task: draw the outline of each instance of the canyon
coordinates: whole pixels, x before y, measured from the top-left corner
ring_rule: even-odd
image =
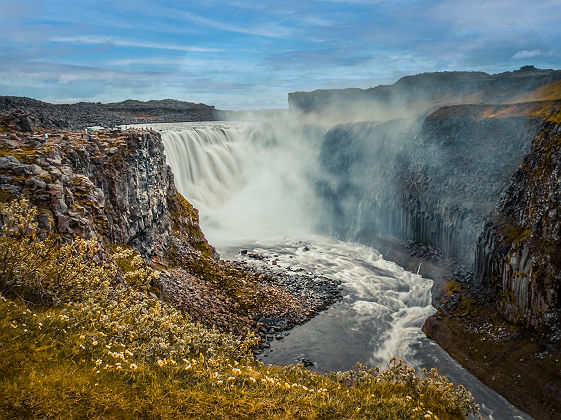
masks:
[[[524,67],[517,71],[498,74],[447,72],[408,76],[391,85],[364,90],[356,89],[290,93],[288,119],[237,129],[237,135],[250,140],[241,147],[230,139],[205,152],[208,127],[189,129],[198,133],[201,144],[182,151],[186,157],[211,153],[207,169],[173,161],[170,150],[186,141],[168,128],[158,128],[157,122],[216,120],[218,111],[206,105],[165,101],[142,103],[52,105],[24,98],[0,97],[1,122],[0,197],[3,201],[25,196],[40,209],[38,221],[43,232],[56,232],[63,237],[98,237],[104,247],[125,244],[165,271],[150,291],[168,299],[198,321],[241,335],[251,329],[276,333],[278,325],[268,324],[273,318],[285,328],[302,323],[339,299],[336,281],[330,279],[332,292],[319,301],[269,275],[220,259],[201,231],[198,212],[180,193],[209,215],[214,205],[228,200],[228,195],[249,185],[248,194],[262,191],[261,172],[247,173],[247,156],[271,159],[264,163],[271,171],[262,184],[269,184],[270,216],[282,215],[281,232],[291,226],[300,229],[297,219],[309,219],[311,230],[348,242],[357,242],[378,249],[386,260],[394,261],[411,272],[432,279],[432,304],[438,311],[424,322],[424,332],[485,383],[537,419],[555,418],[561,411],[560,339],[561,217],[559,176],[561,152],[561,72]],[[154,125],[154,133],[133,129],[102,130],[90,140],[72,129],[137,123]],[[245,214],[231,211],[242,226],[272,223],[261,207],[253,214],[243,202]],[[230,208],[226,207],[206,222],[215,235]],[[226,138],[233,129],[216,126],[213,139]],[[295,255],[307,251],[298,243]]]

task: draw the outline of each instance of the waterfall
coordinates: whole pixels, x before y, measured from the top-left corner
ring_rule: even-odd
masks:
[[[320,128],[288,123],[184,123],[168,125],[161,130],[167,160],[173,171],[178,190],[200,210],[202,227],[208,239],[216,246],[234,239],[251,239],[281,236],[309,231],[312,227],[317,213],[314,209],[316,201],[312,174],[315,170],[319,145],[324,133]]]
[[[328,212],[326,220],[340,229],[338,233],[359,232],[367,223],[376,223],[375,227],[383,232],[407,230],[409,225],[406,212],[396,205],[383,205],[395,180],[393,168],[397,160],[388,158],[397,154],[389,142],[372,151],[367,148],[368,142],[353,146],[353,138],[333,139],[332,148],[321,148],[326,130],[322,128],[281,122],[277,123],[188,123],[159,125],[168,163],[172,168],[178,190],[199,209],[202,229],[208,239],[226,259],[239,259],[241,247],[265,256],[264,260],[251,262],[290,275],[298,275],[291,267],[312,274],[333,278],[341,283],[344,299],[305,324],[294,328],[288,336],[270,343],[271,347],[261,360],[271,363],[298,362],[303,354],[312,359],[320,370],[350,369],[358,361],[372,365],[383,365],[392,356],[402,357],[414,366],[430,368],[436,366],[453,381],[467,385],[479,401],[489,405],[481,411],[490,418],[494,410],[510,418],[525,418],[517,410],[474,378],[421,332],[423,321],[435,310],[431,305],[431,281],[418,274],[411,273],[384,259],[380,253],[367,246],[313,233],[313,227],[325,210],[329,183],[317,184],[326,176],[321,164],[334,168],[328,179],[339,197],[332,215]],[[324,197],[317,194],[324,187]],[[346,153],[350,147],[355,153]]]
[[[225,202],[233,192],[238,190],[244,183],[244,179],[242,163],[243,159],[243,143],[240,137],[242,131],[240,127],[234,126],[212,125],[206,124],[202,126],[192,126],[187,129],[175,129],[162,132],[162,139],[165,147],[167,160],[175,175],[175,183],[179,191],[188,197],[196,207],[213,208]]]

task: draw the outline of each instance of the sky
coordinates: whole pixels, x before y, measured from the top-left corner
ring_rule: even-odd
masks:
[[[325,0],[319,1],[219,0],[192,1],[104,0],[0,0],[0,95],[26,96],[55,103],[71,103],[79,101],[113,102],[128,99],[148,100],[170,98],[214,105],[220,109],[287,108],[287,92],[352,87],[366,88],[395,82],[402,76],[424,72],[465,70],[495,73],[514,70],[524,65],[561,69],[561,0],[446,0]]]

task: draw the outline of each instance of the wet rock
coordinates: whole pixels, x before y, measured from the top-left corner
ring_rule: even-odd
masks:
[[[255,253],[249,253],[246,255],[250,258],[258,260],[263,260],[266,258],[263,255]]]
[[[310,367],[315,365],[315,363],[310,359],[306,357],[301,360],[301,364],[305,367]]]

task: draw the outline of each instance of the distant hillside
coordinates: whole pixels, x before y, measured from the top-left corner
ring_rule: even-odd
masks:
[[[489,75],[483,72],[446,72],[426,73],[403,77],[392,85],[381,85],[367,89],[338,89],[318,90],[310,92],[294,92],[288,94],[289,108],[293,111],[305,113],[334,114],[358,115],[361,119],[367,120],[380,114],[383,119],[389,112],[394,119],[396,115],[428,112],[444,105],[463,104],[499,104],[547,99],[540,88],[561,80],[561,70],[539,69],[532,66],[526,66],[515,71]]]
[[[538,88],[524,96],[517,98],[516,102],[527,102],[536,101],[553,100],[557,100],[561,99],[561,80],[559,80],[554,82]]]
[[[170,99],[160,100],[153,100],[145,102],[134,100],[128,100],[121,102],[104,104],[100,103],[81,102],[74,104],[52,104],[24,97],[1,96],[0,101],[0,115],[6,115],[19,110],[24,110],[33,115],[32,125],[48,129],[79,129],[89,126],[96,125],[110,127],[123,124],[148,124],[158,122],[177,122],[217,120],[216,113],[214,106],[174,100]]]

